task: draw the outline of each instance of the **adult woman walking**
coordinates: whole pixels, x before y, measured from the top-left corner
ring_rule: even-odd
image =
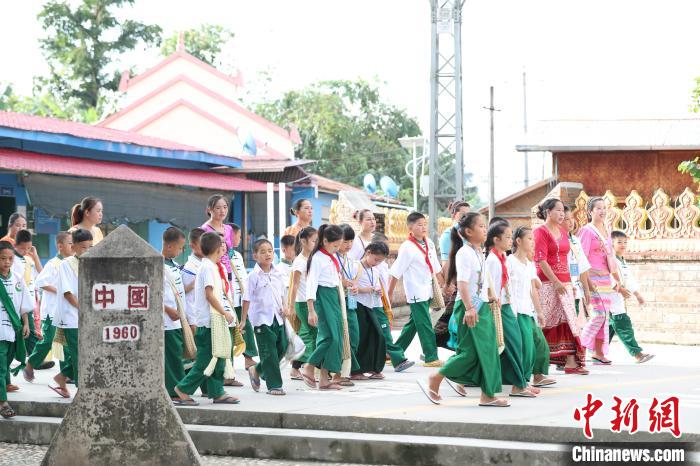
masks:
[[[94,197],[84,197],[79,204],[75,204],[71,211],[71,227],[67,232],[72,232],[79,229],[84,229],[91,232],[93,239],[93,245],[97,244],[103,239],[103,235],[98,225],[102,223],[103,215],[103,205],[101,199]]]
[[[292,225],[288,226],[284,231],[284,235],[297,236],[300,231],[311,225],[313,218],[313,208],[311,202],[307,199],[298,199],[290,210],[292,216],[296,217],[297,221]]]
[[[16,236],[19,231],[27,229],[27,224],[26,217],[17,212],[12,214],[9,218],[8,225],[8,231],[6,235],[0,239],[0,241],[4,241],[8,242],[14,246]]]
[[[355,236],[351,250],[348,252],[348,256],[354,260],[359,261],[364,257],[366,248],[372,241],[373,236],[376,229],[376,219],[373,213],[368,209],[363,209],[354,213],[353,218],[360,224],[360,233]]]
[[[589,273],[589,279],[594,288],[591,297],[591,314],[590,319],[582,331],[581,336],[581,341],[584,347],[594,352],[593,359],[595,364],[610,365],[611,361],[606,357],[609,342],[608,315],[615,292],[612,287],[611,274],[616,283],[620,283],[618,272],[610,241],[610,234],[605,226],[606,210],[604,199],[599,197],[589,199],[588,206],[588,214],[590,223],[583,227],[578,233],[583,251],[591,266]]]
[[[584,375],[589,374],[585,367],[585,348],[581,345],[579,328],[576,323],[573,290],[567,259],[570,248],[567,232],[562,226],[565,216],[563,203],[559,199],[551,198],[544,201],[538,208],[537,216],[546,222],[534,230],[535,246],[534,259],[542,286],[539,291],[541,305],[545,319],[543,331],[550,349],[550,363],[564,366],[565,373]]]

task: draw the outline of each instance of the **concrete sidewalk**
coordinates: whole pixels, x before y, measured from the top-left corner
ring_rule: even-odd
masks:
[[[582,441],[581,424],[572,417],[575,408],[584,406],[588,392],[605,404],[590,421],[596,430],[596,439],[623,440],[626,435],[611,433],[609,429],[613,415],[614,395],[625,402],[634,397],[639,405],[639,430],[634,440],[644,440],[649,422],[648,410],[654,397],[661,401],[673,395],[680,398],[680,425],[682,434],[700,434],[700,363],[697,356],[698,347],[657,345],[644,345],[645,351],[657,354],[653,360],[643,365],[635,364],[618,342],[613,342],[610,357],[615,363],[611,366],[588,366],[592,373],[587,376],[567,375],[551,370],[558,383],[551,388],[545,388],[537,399],[511,399],[512,407],[504,409],[488,409],[477,406],[479,390],[471,387],[467,398],[458,397],[445,383],[440,391],[445,401],[439,406],[431,405],[420,391],[416,381],[425,379],[433,370],[419,365],[420,348],[416,339],[406,355],[418,364],[401,375],[388,366],[385,372],[386,380],[357,382],[355,387],[336,392],[321,392],[309,389],[300,381],[290,381],[286,375],[288,368],[284,370],[287,396],[275,397],[260,393],[252,392],[242,360],[236,360],[237,376],[246,386],[242,388],[227,388],[227,392],[241,398],[241,404],[236,406],[214,405],[208,400],[196,397],[201,403],[197,411],[233,411],[254,418],[257,412],[261,418],[274,414],[323,416],[330,430],[346,430],[336,427],[349,426],[350,416],[360,426],[363,422],[367,426],[391,425],[393,420],[413,421],[419,424],[430,423],[461,424],[470,432],[478,432],[488,425],[501,430],[508,426],[508,434],[501,437],[505,440],[527,441],[539,437],[529,426],[539,426],[567,431],[557,441]],[[57,369],[37,371],[35,383],[27,383],[20,377],[13,380],[22,390],[9,395],[10,403],[21,401],[57,404],[71,403],[59,397],[47,387]],[[191,422],[183,412],[196,408],[180,408],[184,422]],[[447,359],[451,353],[440,348],[440,357]],[[649,438],[661,440],[670,436],[657,434]],[[404,425],[397,434],[408,434]],[[434,425],[435,433],[443,430]],[[337,418],[336,423],[327,418]]]

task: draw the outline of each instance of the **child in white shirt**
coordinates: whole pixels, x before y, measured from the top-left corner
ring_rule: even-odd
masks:
[[[234,249],[239,246],[241,239],[241,230],[239,226],[235,224],[230,224],[233,230],[232,247],[230,250],[230,259],[232,271],[232,302],[239,320],[242,322],[242,300],[248,276],[243,257],[239,252]],[[246,322],[243,336],[246,346],[244,353],[245,360],[244,365],[246,370],[257,363],[253,358],[258,356],[253,328],[250,322]]]
[[[178,307],[184,306],[185,296],[185,290],[179,265],[173,259],[180,255],[184,249],[185,237],[184,233],[172,225],[163,232],[162,254],[164,259],[163,325],[164,329],[164,383],[170,397],[178,404],[187,403],[180,400],[174,389],[175,385],[184,377],[183,352],[183,341],[182,324]]]

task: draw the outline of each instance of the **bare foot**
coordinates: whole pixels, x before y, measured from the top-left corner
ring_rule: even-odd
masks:
[[[428,377],[428,388],[433,396],[438,400],[442,400],[442,398],[439,394],[441,379],[436,373]]]

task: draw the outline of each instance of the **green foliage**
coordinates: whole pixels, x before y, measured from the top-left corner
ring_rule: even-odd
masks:
[[[688,174],[692,177],[694,182],[700,184],[700,157],[696,157],[694,160],[686,161],[680,163],[678,167],[679,172],[683,173]]]
[[[122,53],[135,49],[140,43],[151,45],[160,43],[161,28],[156,25],[149,25],[136,21],[115,16],[115,10],[127,5],[132,5],[135,0],[84,0],[76,6],[60,0],[51,0],[45,4],[38,16],[39,20],[47,35],[40,41],[43,52],[51,71],[50,77],[43,80],[43,94],[47,93],[55,97],[57,101],[63,103],[76,101],[80,110],[97,109],[104,91],[116,91],[119,81],[119,71],[113,67]]]
[[[215,66],[224,45],[234,37],[234,33],[230,30],[220,25],[204,24],[195,29],[190,29],[183,32],[184,47],[188,53],[209,64]],[[163,56],[168,56],[175,52],[177,48],[179,37],[179,33],[175,33],[163,41],[161,52]]]
[[[700,112],[700,77],[695,77],[695,87],[691,93],[691,99],[690,110],[695,113]]]
[[[31,96],[22,96],[15,94],[11,85],[7,84],[0,84],[0,111],[10,111],[14,112],[69,120],[92,124],[99,120],[100,114],[96,108],[92,107],[84,108],[77,99],[72,99],[68,102],[61,102],[53,95],[48,92],[43,92],[39,90]]]

